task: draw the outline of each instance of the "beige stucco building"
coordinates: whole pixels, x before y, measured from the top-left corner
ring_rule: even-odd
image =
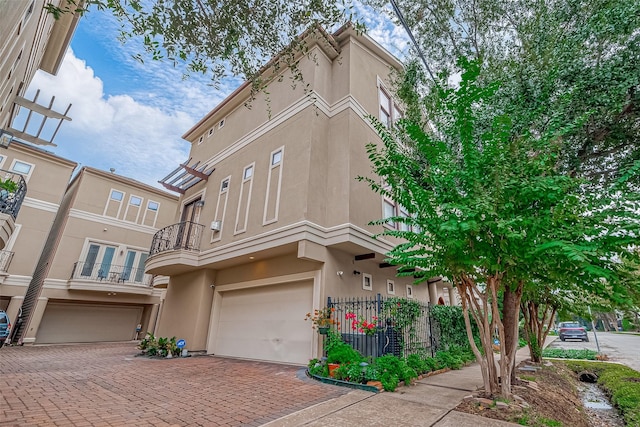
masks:
[[[4,164],[30,165],[28,174],[24,175],[28,187],[26,196],[16,220],[15,230],[1,254],[9,261],[0,274],[0,309],[4,309],[16,323],[22,310],[24,323],[20,336],[23,343],[89,342],[130,340],[136,338],[136,325],[141,325],[142,332],[153,331],[161,301],[162,289],[153,287],[153,281],[162,283],[167,278],[156,278],[144,273],[144,265],[152,237],[157,230],[173,221],[177,197],[161,190],[119,175],[83,166],[71,180],[76,163],[30,145],[15,141],[6,149],[0,149]]]
[[[22,132],[10,129],[13,119],[18,115],[19,104],[38,113],[58,118],[62,115],[53,113],[45,107],[26,102],[22,99],[37,69],[53,74],[57,73],[67,48],[75,30],[79,17],[79,13],[64,13],[57,19],[43,7],[48,3],[63,8],[69,4],[64,0],[0,0],[0,77],[0,130],[9,131],[21,137],[27,137]],[[33,139],[39,143],[48,143],[43,140]],[[77,5],[82,6],[83,1],[79,1]]]
[[[218,355],[302,364],[320,353],[320,338],[304,320],[305,314],[325,305],[328,297],[390,295],[433,302],[455,298],[438,278],[428,285],[412,286],[412,277],[396,277],[396,268],[385,263],[385,255],[395,243],[377,235],[383,227],[370,225],[370,221],[401,213],[397,204],[376,194],[356,177],[372,175],[365,144],[379,140],[366,115],[374,115],[391,124],[401,113],[390,94],[389,73],[402,65],[378,44],[347,26],[331,35],[319,30],[307,38],[310,54],[299,61],[305,82],[292,89],[288,72],[274,78],[268,87],[269,101],[258,95],[249,110],[245,105],[250,95],[250,85],[244,84],[182,136],[191,143],[191,159],[163,180],[167,187],[182,193],[174,224],[155,234],[146,268],[149,273],[170,276],[157,334],[185,339],[190,350],[203,350]]]

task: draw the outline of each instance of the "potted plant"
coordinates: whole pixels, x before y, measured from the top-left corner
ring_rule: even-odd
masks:
[[[18,184],[15,182],[10,179],[12,178],[7,178],[4,180],[0,179],[0,196],[3,200],[8,198],[18,190]]]
[[[335,371],[340,368],[341,365],[346,367],[348,365],[357,365],[364,360],[363,356],[349,344],[348,344],[341,341],[334,344],[327,352],[327,361],[330,377],[335,377]]]
[[[340,324],[335,319],[333,315],[335,308],[326,307],[321,309],[315,309],[313,314],[309,313],[306,314],[305,321],[311,321],[313,330],[317,328],[319,334],[326,335],[331,327],[331,326]]]

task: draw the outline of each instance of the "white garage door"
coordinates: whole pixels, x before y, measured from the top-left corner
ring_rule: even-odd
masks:
[[[110,306],[53,303],[49,302],[47,306],[36,337],[36,343],[96,342],[117,341],[125,341],[134,339],[136,326],[140,322],[142,314],[142,307]]]
[[[217,333],[214,348],[214,354],[235,357],[299,364],[307,364],[311,357],[312,343],[311,323],[304,321],[306,313],[312,311],[313,281],[305,281],[286,284],[274,285],[225,292],[221,293],[222,299]]]

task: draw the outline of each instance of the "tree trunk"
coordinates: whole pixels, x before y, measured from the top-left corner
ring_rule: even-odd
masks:
[[[532,362],[537,363],[542,363],[542,351],[547,337],[552,325],[556,312],[557,308],[549,303],[545,304],[541,307],[536,301],[527,301],[521,304],[521,308],[525,321],[525,336],[529,349]]]
[[[501,381],[500,388],[500,395],[506,399],[510,399],[512,395],[511,388],[512,373],[515,367],[515,354],[517,347],[517,339],[507,345],[505,337],[507,331],[517,337],[517,322],[519,310],[518,310],[522,293],[523,283],[518,283],[517,287],[514,293],[512,303],[517,302],[517,306],[506,309],[509,316],[504,322],[500,317],[501,313],[498,303],[498,292],[501,286],[502,274],[496,274],[487,278],[487,289],[491,297],[491,305],[493,322],[497,327],[500,344],[500,377]],[[517,313],[514,314],[509,310],[513,310]],[[503,302],[503,308],[507,304]]]
[[[499,387],[493,351],[493,336],[494,323],[490,318],[489,313],[490,305],[487,292],[481,292],[473,280],[463,275],[459,279],[454,279],[460,295],[467,334],[468,339],[477,361],[480,365],[482,374],[485,393],[489,395],[493,395],[498,393]],[[478,326],[480,342],[483,352],[479,350],[473,338],[470,319],[470,314]]]
[[[522,295],[523,284],[519,283],[517,288],[513,291],[508,285],[506,288],[503,295],[503,302],[502,321],[506,326],[504,339],[508,357],[512,360],[512,364],[515,365],[515,352],[516,354],[519,338],[519,332],[518,328],[520,309],[520,303]],[[515,382],[515,369],[511,369],[511,383]],[[509,354],[510,349],[514,349]]]

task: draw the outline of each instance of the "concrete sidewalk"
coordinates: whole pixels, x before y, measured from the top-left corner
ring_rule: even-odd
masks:
[[[305,426],[315,427],[326,426],[414,426],[437,427],[505,427],[518,425],[460,412],[454,410],[463,398],[483,386],[480,366],[475,363],[460,370],[450,371],[419,380],[411,387],[400,387],[394,392],[371,393],[366,391],[356,390],[342,396],[289,415],[264,425],[264,427],[282,427]],[[516,353],[516,364],[529,358],[528,347],[523,347]],[[550,337],[545,346],[551,342],[554,337]]]

